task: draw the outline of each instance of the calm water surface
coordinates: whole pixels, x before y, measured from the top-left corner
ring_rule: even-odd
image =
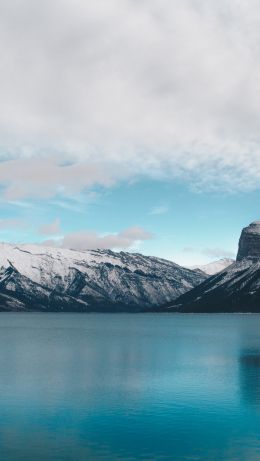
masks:
[[[130,460],[213,461],[260,461],[260,315],[187,315],[149,314],[145,315],[57,314],[0,314],[0,461],[126,461]]]

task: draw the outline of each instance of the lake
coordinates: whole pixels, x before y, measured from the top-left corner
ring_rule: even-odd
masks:
[[[260,461],[260,315],[185,315],[163,314],[27,314],[1,313],[0,321],[0,460],[5,461],[127,461],[133,460],[158,461],[162,460],[179,461]]]

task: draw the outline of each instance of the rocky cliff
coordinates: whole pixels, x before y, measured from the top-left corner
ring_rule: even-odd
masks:
[[[241,261],[244,258],[249,258],[247,257],[256,258],[260,258],[260,221],[255,221],[248,226],[243,229],[241,235],[239,242],[239,247],[237,257],[237,261]]]

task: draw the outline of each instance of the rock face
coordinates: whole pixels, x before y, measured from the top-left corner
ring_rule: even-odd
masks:
[[[198,313],[223,313],[238,312],[247,313],[254,312],[260,313],[260,222],[254,222],[248,227],[243,229],[240,240],[237,261],[232,264],[219,273],[210,277],[200,285],[185,294],[180,296],[175,302],[168,306],[169,311],[174,311]]]
[[[156,309],[163,304],[179,296],[205,280],[206,276],[201,271],[189,270],[169,261],[158,258],[122,252],[116,253],[108,250],[96,251],[77,251],[42,247],[34,245],[24,245],[18,246],[6,244],[0,244],[0,310],[9,310],[20,311],[24,310],[85,312],[90,311],[112,312],[121,311],[143,311]]]
[[[239,242],[239,247],[237,257],[237,261],[241,261],[244,258],[250,257],[253,258],[260,258],[260,221],[255,221],[247,227],[242,230],[241,236]]]

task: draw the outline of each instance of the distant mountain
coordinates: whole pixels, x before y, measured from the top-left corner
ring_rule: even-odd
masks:
[[[193,266],[189,268],[194,269],[198,269],[209,275],[213,275],[220,272],[227,267],[234,263],[234,260],[232,259],[225,258],[203,265]]]
[[[221,272],[209,278],[200,285],[185,294],[180,296],[175,302],[168,306],[169,311],[192,312],[197,313],[206,312],[204,313],[216,312],[241,312],[245,313],[254,312],[260,312],[260,221],[251,224],[243,230],[240,239],[237,260]]]
[[[122,252],[118,253],[109,250],[91,251],[77,251],[42,247],[35,245],[13,245],[2,243],[0,247],[0,310],[8,310],[21,311],[25,310],[44,311],[70,311],[74,312],[97,311],[105,312],[109,311],[139,311],[152,310],[174,299],[202,282],[207,276],[200,271],[192,270],[182,267],[170,261],[158,258]]]

